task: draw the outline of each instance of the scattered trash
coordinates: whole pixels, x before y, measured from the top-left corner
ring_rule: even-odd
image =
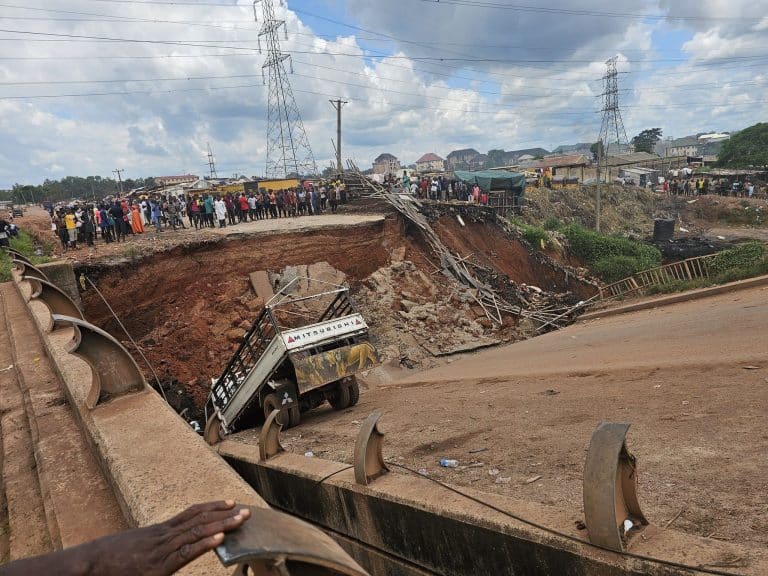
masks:
[[[496,484],[503,484],[510,483],[511,481],[511,477],[497,477],[495,481]]]
[[[717,239],[722,240],[726,240],[726,237],[718,235],[719,236],[716,236]]]
[[[202,429],[198,421],[197,420],[193,420],[189,422],[190,425],[196,433],[201,433]]]
[[[699,199],[695,199],[687,201],[687,204],[693,204],[697,202],[698,200]]]
[[[441,458],[443,459],[440,459],[439,463],[441,467],[450,468],[457,468],[459,464],[457,460],[453,459]]]
[[[658,385],[654,385],[655,390],[656,389],[659,389],[663,386],[660,384],[656,384]]]
[[[631,530],[634,526],[634,524],[630,519],[626,519],[623,523],[624,532],[625,534]]]
[[[541,475],[537,475],[526,480],[525,483],[527,484],[531,484],[541,479],[542,477]]]
[[[12,364],[6,367],[7,368],[0,369],[0,373],[10,370],[15,366]]]
[[[689,232],[689,230],[685,228],[681,227],[679,229],[680,232],[687,233]]]
[[[312,451],[308,451],[306,452],[305,452],[304,456],[310,458],[314,457],[314,453]]]
[[[488,470],[488,474],[492,476],[495,476],[499,474],[500,472],[499,470],[495,468],[492,468]]]
[[[356,426],[360,424],[360,421],[358,420],[354,420],[349,424]]]
[[[473,449],[469,451],[470,454],[474,454],[484,452],[488,450],[487,448],[476,448],[478,449]]]
[[[682,405],[684,405],[685,406],[690,404],[690,402],[686,400],[687,401],[682,401]]]
[[[418,470],[418,474],[424,476],[429,476],[429,472],[424,468],[422,468]]]
[[[761,368],[759,366],[749,365],[745,365],[747,366],[742,366],[743,369],[748,370],[757,370]]]

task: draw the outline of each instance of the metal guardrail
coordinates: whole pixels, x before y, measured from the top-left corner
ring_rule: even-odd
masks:
[[[685,281],[703,278],[709,278],[711,274],[710,263],[715,254],[711,254],[692,258],[636,273],[634,275],[601,288],[599,295],[600,300],[607,300],[621,297],[628,294],[641,292],[653,286],[660,286],[679,281]]]

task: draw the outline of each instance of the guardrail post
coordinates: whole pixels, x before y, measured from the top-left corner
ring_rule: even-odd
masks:
[[[84,316],[81,310],[67,294],[57,287],[46,280],[35,277],[23,276],[22,279],[30,282],[32,289],[30,300],[40,300],[48,309],[52,317],[56,315],[70,317],[74,317],[84,321]],[[52,321],[49,331],[54,329],[56,323]]]
[[[267,508],[250,507],[251,517],[238,529],[226,534],[223,543],[214,550],[224,567],[236,566],[235,575],[252,574],[262,576],[288,576],[295,574],[369,576],[330,536],[314,526],[293,516]]]
[[[148,389],[145,378],[131,355],[114,337],[97,327],[81,319],[63,315],[53,314],[52,317],[55,324],[71,325],[75,330],[67,351],[83,360],[92,368],[92,384],[86,399],[86,407],[93,410],[101,400]]]
[[[265,461],[279,453],[284,451],[283,447],[280,443],[280,433],[282,429],[282,425],[278,422],[277,418],[281,412],[280,410],[273,410],[267,418],[261,429],[259,439],[259,453],[261,461]]]
[[[10,255],[12,259],[17,259],[29,264],[32,262],[25,256],[21,253],[14,249],[9,247],[5,247],[6,252]]]
[[[382,414],[378,409],[370,415],[363,423],[356,439],[354,455],[354,468],[355,480],[358,484],[367,485],[374,480],[389,471],[384,461],[382,452],[384,435],[378,428],[378,421]]]
[[[27,261],[19,259],[18,257],[14,257],[12,263],[21,271],[22,279],[29,278],[34,278],[48,281],[47,275],[44,272]]]
[[[636,459],[627,450],[625,440],[630,424],[604,422],[599,424],[592,436],[585,466],[583,485],[583,492],[585,519],[590,542],[617,551],[625,550],[629,539],[639,533],[648,523],[641,510],[637,496],[637,468]]]

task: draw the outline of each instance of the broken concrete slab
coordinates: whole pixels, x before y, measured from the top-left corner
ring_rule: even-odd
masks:
[[[256,271],[249,274],[249,278],[254,291],[259,298],[261,298],[266,302],[274,296],[274,292],[268,273],[265,271]]]

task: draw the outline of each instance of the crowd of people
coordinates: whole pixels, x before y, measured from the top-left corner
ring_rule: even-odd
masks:
[[[749,180],[738,180],[732,181],[726,178],[712,179],[705,177],[692,177],[688,178],[674,178],[663,183],[663,191],[672,194],[690,196],[712,194],[723,196],[743,197],[750,198],[754,197],[758,194],[759,188],[755,183]]]
[[[488,190],[482,190],[478,184],[469,184],[463,181],[455,179],[449,179],[444,176],[434,176],[430,178],[424,176],[413,180],[406,174],[402,179],[389,176],[384,180],[384,185],[388,186],[390,190],[398,189],[411,194],[420,199],[427,199],[437,201],[445,201],[456,200],[473,204],[488,205]]]
[[[339,181],[276,191],[268,190],[223,194],[207,192],[196,194],[172,195],[154,194],[137,198],[117,198],[96,203],[74,203],[49,209],[51,216],[51,228],[61,242],[63,250],[76,249],[83,244],[94,246],[99,237],[104,243],[124,242],[128,236],[139,235],[153,229],[158,233],[166,229],[199,229],[230,226],[260,220],[318,215],[328,211],[335,214],[340,203],[347,203],[347,194],[344,185]]]

